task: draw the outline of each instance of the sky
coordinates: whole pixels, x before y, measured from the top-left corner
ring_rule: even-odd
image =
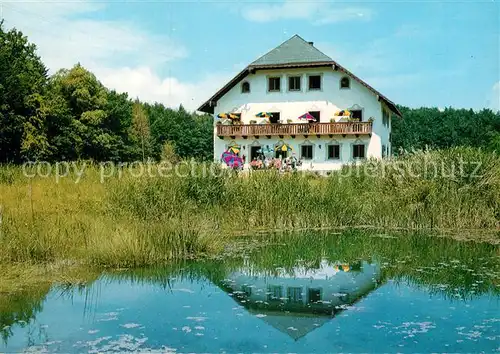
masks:
[[[95,74],[105,86],[149,102],[159,102],[175,108],[182,103],[187,109],[194,110],[252,61],[294,35],[298,34],[396,103],[412,107],[431,106],[481,109],[485,108],[500,109],[500,1],[394,1],[291,1],[208,1],[124,0],[36,1],[0,0],[0,13],[6,28],[16,27],[37,45],[39,54],[51,73],[80,63]]]

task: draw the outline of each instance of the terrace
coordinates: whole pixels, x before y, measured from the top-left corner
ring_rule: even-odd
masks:
[[[294,137],[300,135],[307,137],[310,135],[322,136],[327,135],[329,136],[340,135],[346,136],[351,135],[357,136],[362,135],[371,135],[372,131],[372,122],[337,122],[335,123],[296,123],[282,124],[278,123],[272,124],[253,124],[217,125],[217,136],[222,139],[225,137],[241,137],[245,138],[249,136],[253,136],[257,137],[262,136],[281,136],[279,137],[288,136]]]

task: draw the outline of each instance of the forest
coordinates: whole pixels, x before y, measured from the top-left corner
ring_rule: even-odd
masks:
[[[36,160],[57,161],[89,160],[96,161],[131,161],[149,159],[158,160],[163,152],[174,154],[182,158],[195,158],[201,160],[211,160],[213,152],[213,117],[186,111],[182,106],[172,109],[160,103],[151,104],[104,87],[95,75],[78,63],[70,69],[61,69],[52,75],[37,54],[37,48],[23,33],[15,29],[6,30],[0,22],[0,163],[19,163]],[[404,118],[393,118],[393,152],[397,154],[405,151],[463,146],[483,147],[489,150],[500,151],[500,113],[485,109],[478,111],[467,109],[408,108],[400,106]]]

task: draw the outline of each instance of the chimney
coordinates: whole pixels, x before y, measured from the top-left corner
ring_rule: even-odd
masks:
[[[312,47],[314,44],[314,42],[308,42]]]

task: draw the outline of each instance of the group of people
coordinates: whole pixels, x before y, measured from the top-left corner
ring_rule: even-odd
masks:
[[[303,163],[295,157],[295,153],[291,156],[283,158],[281,155],[277,158],[273,158],[265,157],[262,155],[257,156],[259,157],[254,157],[250,163],[250,167],[255,170],[262,169],[276,169],[282,172],[294,171]]]

